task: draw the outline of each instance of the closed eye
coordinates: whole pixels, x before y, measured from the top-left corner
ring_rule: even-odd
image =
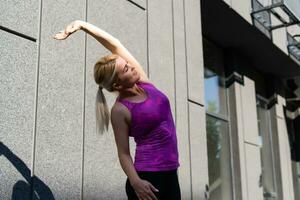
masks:
[[[125,72],[129,71],[128,70],[128,64],[127,66],[128,62],[127,62],[124,67],[125,68],[126,68]]]

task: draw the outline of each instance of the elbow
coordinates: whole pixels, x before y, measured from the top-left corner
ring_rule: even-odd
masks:
[[[118,152],[118,156],[120,159],[125,157],[126,159],[128,156],[132,156],[131,155],[129,151],[121,151],[123,152]]]

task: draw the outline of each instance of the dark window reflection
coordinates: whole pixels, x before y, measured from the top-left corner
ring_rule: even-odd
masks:
[[[208,162],[209,176],[209,182],[210,200],[233,200],[233,189],[231,167],[231,159],[229,133],[229,125],[227,120],[228,118],[226,89],[224,86],[224,73],[223,54],[223,50],[204,38],[203,37],[204,70],[205,99],[206,119],[207,141]]]
[[[206,111],[213,113],[221,114],[225,115],[227,114],[226,99],[226,94],[224,76],[223,52],[222,50],[210,42],[204,39],[203,42],[204,64],[204,69],[205,101],[205,105]]]
[[[228,127],[228,123],[224,121],[218,119],[207,115],[206,121],[207,139],[208,160],[209,176],[210,196],[210,200],[229,200],[233,199],[232,193],[231,174],[231,164],[230,147]]]

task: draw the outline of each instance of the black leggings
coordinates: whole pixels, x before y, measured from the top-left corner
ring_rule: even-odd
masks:
[[[141,179],[149,181],[153,186],[159,190],[159,192],[156,192],[152,190],[153,192],[159,200],[180,200],[181,198],[181,193],[179,184],[178,179],[177,169],[173,170],[165,171],[152,172],[148,171],[137,171],[138,174]],[[128,200],[138,200],[138,198],[135,192],[133,187],[131,185],[128,178],[127,177],[126,183],[126,187],[125,187]]]

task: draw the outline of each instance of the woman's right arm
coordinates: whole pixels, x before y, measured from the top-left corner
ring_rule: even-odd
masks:
[[[121,166],[123,170],[128,177],[130,182],[132,183],[139,179],[139,177],[133,165],[132,156],[131,158],[129,147],[129,146],[128,125],[126,124],[125,117],[121,109],[115,106],[111,108],[111,121],[114,133],[116,145],[117,147],[118,155]]]

